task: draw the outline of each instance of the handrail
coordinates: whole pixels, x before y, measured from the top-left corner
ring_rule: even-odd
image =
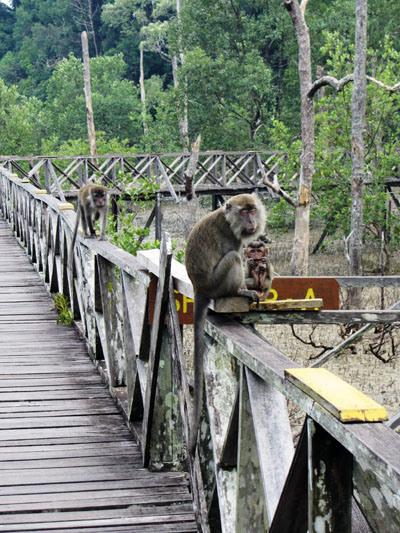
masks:
[[[336,417],[309,390],[287,378],[284,371],[297,366],[252,328],[229,316],[212,314],[206,323],[205,402],[200,434],[195,457],[187,456],[191,399],[182,335],[175,304],[174,288],[189,297],[193,297],[193,290],[183,266],[173,260],[168,239],[163,238],[162,251],[140,252],[136,258],[107,242],[78,238],[70,272],[69,246],[76,215],[68,206],[0,167],[0,209],[51,292],[61,292],[69,297],[76,322],[84,335],[93,359],[107,380],[111,391],[124,411],[127,421],[142,445],[144,466],[167,469],[188,468],[201,531],[265,531],[287,533],[298,530],[348,532],[356,530],[352,510],[361,510],[369,525],[358,515],[363,526],[382,533],[400,531],[400,437],[382,422],[345,424]],[[295,403],[306,415],[306,424],[294,454],[286,399]],[[148,318],[148,290],[151,278],[159,280],[151,325]],[[346,277],[344,283],[359,283]]]

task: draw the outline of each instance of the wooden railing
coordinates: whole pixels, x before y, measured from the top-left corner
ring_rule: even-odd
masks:
[[[183,347],[182,330],[177,312],[175,290],[189,298],[193,296],[192,288],[183,266],[173,260],[168,236],[163,239],[161,253],[154,251],[139,253],[136,258],[106,242],[78,238],[73,260],[73,271],[69,271],[69,246],[76,215],[69,204],[61,202],[7,171],[0,169],[0,206],[14,233],[52,293],[60,292],[69,297],[76,322],[84,335],[91,353],[142,446],[144,465],[154,469],[184,468],[188,471],[201,531],[293,533],[298,531],[344,533],[357,531],[398,532],[400,528],[400,438],[396,432],[382,422],[344,424],[321,399],[290,377],[286,369],[299,368],[251,327],[225,315],[210,314],[206,325],[205,400],[199,440],[194,460],[187,453],[191,399]],[[306,421],[295,451],[289,421],[287,398],[306,413]],[[151,325],[149,318],[149,288],[152,278],[157,280],[156,298],[152,305]],[[376,313],[359,313],[364,322],[377,320]],[[394,320],[384,314],[378,318],[382,321]]]
[[[20,177],[29,179],[32,184],[45,188],[48,192],[59,196],[60,191],[67,193],[96,178],[117,191],[123,191],[127,182],[121,183],[120,173],[128,175],[133,186],[139,178],[154,179],[160,184],[161,192],[174,198],[184,190],[185,174],[191,154],[187,152],[181,153],[113,155],[102,155],[95,158],[86,156],[59,157],[55,156],[33,156],[29,157],[11,156],[0,156],[0,164]],[[279,152],[256,152],[252,151],[232,152],[208,151],[210,152],[199,152],[193,175],[193,186],[196,193],[226,190],[245,190],[257,187],[265,188],[265,179],[273,183],[279,172],[279,165],[286,155]]]

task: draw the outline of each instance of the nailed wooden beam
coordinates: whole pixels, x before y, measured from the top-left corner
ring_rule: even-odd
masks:
[[[254,311],[237,313],[237,317],[245,324],[344,324],[348,323],[367,324],[390,324],[394,322],[400,322],[400,310],[359,310],[355,311],[351,310],[327,311],[310,311],[272,312],[268,313]]]
[[[250,370],[246,368],[245,372],[247,379],[248,391],[257,449],[260,465],[260,473],[264,494],[268,525],[271,523],[292,461],[294,451],[286,399],[281,393],[265,382]]]
[[[307,533],[308,509],[307,486],[307,429],[306,424],[304,424],[286,480],[269,531],[269,533]]]
[[[157,382],[163,329],[168,306],[169,294],[169,283],[171,272],[172,246],[169,234],[165,234],[161,244],[160,273],[158,283],[156,301],[152,326],[150,350],[147,371],[147,381],[145,401],[144,404],[143,427],[143,464],[147,468],[150,458],[151,433]]]
[[[381,423],[362,423],[344,424],[316,402],[311,399],[306,393],[284,378],[284,369],[296,367],[292,361],[255,332],[234,320],[230,320],[218,315],[209,315],[205,328],[208,335],[212,336],[215,342],[240,362],[253,370],[256,374],[282,392],[321,425],[337,440],[352,453],[357,461],[366,466],[368,476],[378,484],[384,483],[387,488],[387,494],[383,495],[384,505],[389,505],[400,521],[400,507],[393,501],[394,495],[400,494],[400,442],[396,433]]]
[[[351,526],[352,490],[352,477],[353,457],[341,444],[310,418],[307,421],[308,451],[308,531],[314,533],[321,531],[330,532],[351,533]]]

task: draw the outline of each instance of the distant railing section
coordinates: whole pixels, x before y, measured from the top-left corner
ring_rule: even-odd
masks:
[[[72,258],[68,256],[75,216],[70,204],[58,200],[7,171],[0,169],[0,205],[2,213],[51,292],[61,292],[69,297],[76,322],[85,337],[93,359],[102,371],[142,447],[144,465],[155,469],[184,468],[188,470],[201,531],[292,533],[296,531],[348,533],[357,531],[396,532],[400,531],[400,436],[382,422],[345,424],[313,395],[288,377],[287,370],[299,367],[275,348],[251,327],[225,315],[210,315],[206,325],[205,390],[201,430],[195,457],[187,455],[191,401],[188,375],[183,349],[182,330],[176,308],[176,291],[191,299],[193,292],[184,267],[172,259],[170,240],[164,235],[161,252],[143,252],[134,257],[106,242],[79,238]],[[306,421],[295,452],[289,421],[287,398],[306,413]],[[151,319],[149,313],[149,288],[151,280],[156,280],[157,288]],[[373,313],[365,313],[364,321],[377,319]]]
[[[45,188],[48,192],[59,196],[61,190],[65,192],[75,189],[96,178],[117,191],[124,191],[127,181],[121,182],[120,173],[130,176],[132,185],[140,178],[155,179],[160,183],[162,193],[175,197],[184,190],[185,174],[191,154],[185,153],[110,155],[102,155],[95,158],[84,156],[65,157],[43,156],[22,157],[14,156],[0,156],[0,164],[21,178],[27,178],[35,186]],[[253,189],[258,187],[265,188],[265,180],[276,182],[279,171],[279,165],[286,156],[280,152],[257,152],[251,151],[231,152],[208,151],[210,152],[199,152],[193,176],[193,186],[195,192],[229,189]]]

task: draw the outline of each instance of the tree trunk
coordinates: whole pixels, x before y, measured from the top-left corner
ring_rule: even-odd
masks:
[[[83,31],[81,35],[82,43],[83,66],[84,82],[84,90],[86,106],[87,123],[88,133],[88,138],[91,157],[97,157],[96,138],[92,102],[90,71],[89,53],[87,32]]]
[[[145,137],[148,133],[147,118],[146,95],[144,81],[144,45],[142,41],[139,46],[140,50],[140,92],[142,111],[142,120],[143,130]]]
[[[181,142],[184,149],[189,150],[189,136],[188,113],[188,104],[187,83],[184,79],[183,102],[179,101],[179,92],[178,95],[178,107],[179,127]],[[182,43],[181,28],[181,0],[176,0],[176,8],[178,23],[178,46],[180,66],[183,66],[185,60]],[[175,69],[175,73],[173,72],[174,86],[177,90],[180,82],[179,78],[178,59],[175,54],[172,61],[173,62],[172,66],[173,70]]]
[[[92,2],[94,0],[88,0],[88,12],[89,22],[93,39],[93,43],[96,57],[98,57],[99,53],[97,44],[97,40],[95,32],[94,17]]]
[[[352,197],[351,218],[351,233],[349,250],[351,275],[362,275],[362,253],[363,231],[363,188],[365,167],[364,162],[364,138],[366,103],[366,65],[367,43],[367,0],[356,0],[356,23],[354,81],[352,97],[352,182],[351,193]],[[350,298],[351,307],[360,307],[360,291],[355,291]]]
[[[298,65],[301,99],[301,134],[302,144],[301,163],[298,196],[298,205],[296,209],[295,230],[291,261],[291,271],[293,275],[307,275],[309,254],[309,236],[310,206],[315,153],[314,138],[314,112],[312,99],[308,95],[312,83],[310,37],[304,14],[307,1],[303,0],[301,7],[297,0],[283,0],[284,5],[290,14],[295,31],[298,44]]]

